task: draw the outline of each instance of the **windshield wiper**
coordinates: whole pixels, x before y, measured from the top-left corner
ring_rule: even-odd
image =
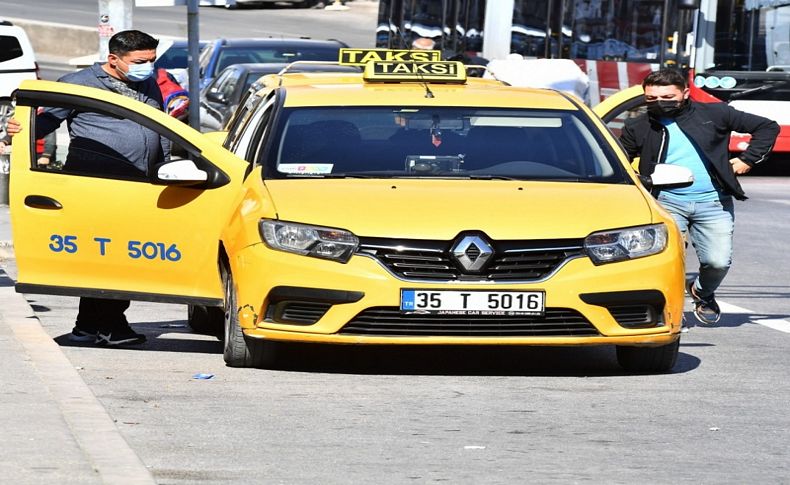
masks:
[[[519,178],[498,175],[484,174],[467,174],[462,177],[466,177],[472,180],[504,180],[513,181],[524,180]]]
[[[782,81],[775,83],[771,84],[767,84],[757,87],[734,93],[735,94],[730,95],[729,100],[737,99],[759,92],[763,92],[773,90],[780,87],[790,84],[790,81]]]

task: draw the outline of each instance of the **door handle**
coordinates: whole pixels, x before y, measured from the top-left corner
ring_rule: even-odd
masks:
[[[26,206],[34,208],[50,210],[57,210],[62,209],[62,205],[56,200],[46,196],[36,195],[29,195],[25,198],[24,202]]]

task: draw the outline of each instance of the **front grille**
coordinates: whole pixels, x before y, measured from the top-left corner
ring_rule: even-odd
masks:
[[[480,272],[465,272],[451,256],[453,241],[403,240],[372,238],[360,238],[359,252],[374,257],[398,277],[408,280],[454,281],[530,281],[544,278],[569,259],[583,254],[583,241],[578,239],[566,240],[497,241],[492,242],[494,254],[490,261]],[[466,252],[470,259],[475,260],[481,251],[472,245]]]
[[[267,313],[267,319],[273,321],[283,323],[289,323],[304,324],[308,325],[316,323],[330,308],[332,304],[326,303],[299,301],[285,301],[269,306]]]
[[[396,307],[376,307],[365,310],[356,316],[340,330],[340,334],[391,336],[463,336],[546,337],[563,337],[596,336],[600,335],[594,326],[582,315],[574,309],[554,308],[546,309],[544,316],[475,316],[423,314],[402,312]]]
[[[615,320],[622,326],[628,328],[652,327],[659,324],[659,312],[651,305],[625,305],[621,306],[611,306],[607,308]]]

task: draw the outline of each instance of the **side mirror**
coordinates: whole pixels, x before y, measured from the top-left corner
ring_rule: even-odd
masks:
[[[192,160],[186,159],[166,163],[158,167],[157,176],[158,181],[166,185],[191,185],[206,182],[208,179],[208,173],[198,168]]]
[[[646,189],[650,190],[654,188],[678,188],[687,187],[693,184],[694,180],[693,174],[688,168],[676,165],[669,165],[661,163],[656,165],[653,173],[649,176],[640,175],[639,177]]]
[[[222,92],[211,90],[206,93],[206,99],[213,102],[223,104],[227,104],[227,100]]]

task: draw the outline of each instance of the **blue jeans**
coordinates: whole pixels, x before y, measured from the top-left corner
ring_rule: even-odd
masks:
[[[697,257],[700,263],[699,274],[694,284],[694,289],[698,296],[703,297],[711,296],[720,285],[731,266],[733,242],[734,220],[735,222],[733,197],[709,202],[693,202],[683,201],[661,193],[658,197],[658,201],[666,210],[672,214],[685,239],[690,240],[696,251]]]

